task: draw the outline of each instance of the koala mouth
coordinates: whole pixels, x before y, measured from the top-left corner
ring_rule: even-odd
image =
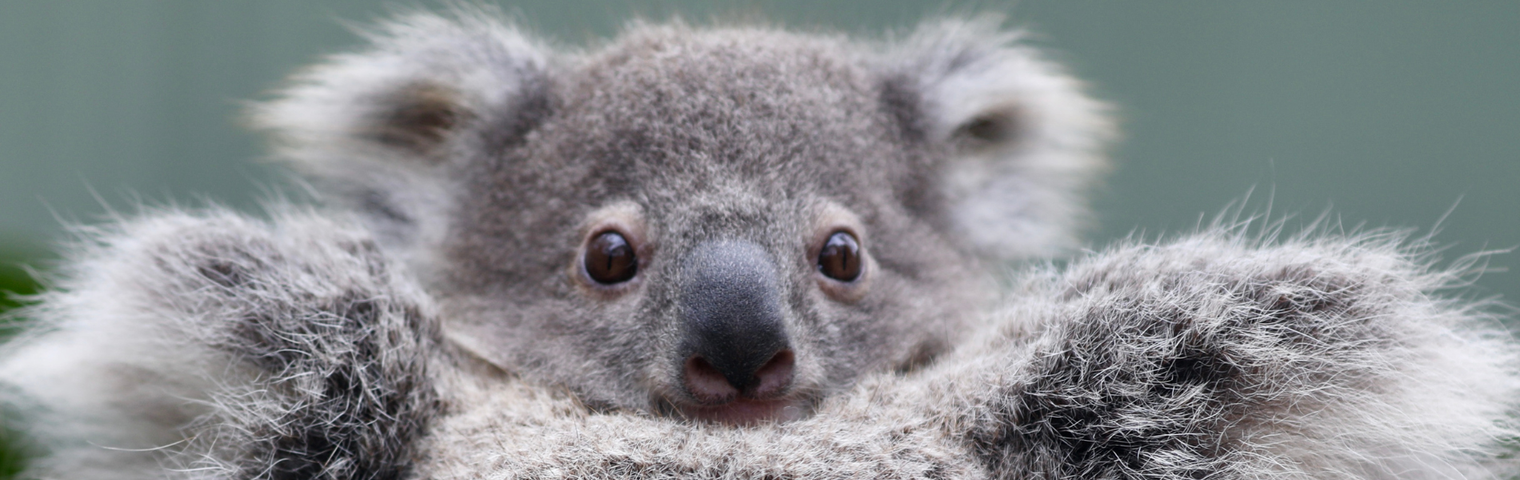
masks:
[[[701,356],[694,356],[685,361],[682,382],[688,400],[675,402],[678,413],[687,418],[732,425],[750,425],[765,422],[782,422],[799,419],[804,415],[804,401],[797,396],[794,387],[794,353],[788,349],[777,353],[767,362],[756,370],[742,369],[743,374],[735,374],[735,370],[716,367]]]
[[[782,399],[760,400],[738,399],[723,405],[712,406],[702,405],[691,405],[679,407],[680,413],[687,418],[735,426],[745,426],[771,422],[786,422],[801,419],[805,414],[804,402],[798,399]]]

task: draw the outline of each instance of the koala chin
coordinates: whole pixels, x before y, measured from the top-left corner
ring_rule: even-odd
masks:
[[[371,33],[372,47],[313,67],[255,113],[256,123],[274,134],[278,155],[306,174],[333,203],[358,213],[387,251],[402,259],[441,304],[448,339],[497,368],[568,388],[589,405],[740,423],[798,417],[866,372],[918,369],[953,345],[991,296],[984,260],[1042,256],[1077,245],[1073,230],[1087,218],[1083,192],[1103,163],[1101,149],[1110,132],[1103,106],[1082,93],[1078,83],[990,21],[930,23],[900,42],[872,42],[762,28],[635,24],[603,46],[559,51],[485,16],[416,16],[396,20]]]
[[[558,478],[1451,479],[1503,478],[1514,471],[1520,350],[1482,303],[1442,297],[1478,268],[1433,268],[1432,247],[1390,232],[1278,234],[1227,224],[1154,244],[1132,240],[1057,267],[1046,262],[1000,278],[1008,261],[1044,258],[1075,247],[1111,130],[1106,108],[1063,71],[990,20],[928,22],[900,39],[870,40],[757,27],[633,24],[613,40],[583,49],[555,49],[485,12],[406,15],[369,31],[369,47],[313,66],[253,113],[283,159],[308,177],[323,206],[275,205],[265,219],[218,208],[150,211],[87,230],[25,317],[35,322],[0,355],[0,398],[25,412],[23,427],[47,450],[28,472],[36,478],[237,480]]]

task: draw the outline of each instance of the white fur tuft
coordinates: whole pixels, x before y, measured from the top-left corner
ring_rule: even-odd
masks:
[[[1006,115],[1012,124],[1010,138],[962,150],[946,169],[940,185],[949,202],[953,227],[972,247],[993,258],[1007,259],[1041,257],[1062,253],[1080,243],[1078,234],[1090,219],[1085,195],[1098,174],[1106,170],[1105,148],[1115,135],[1108,106],[1087,95],[1080,81],[1021,41],[1021,33],[1000,29],[1001,19],[992,17],[966,21],[928,22],[887,55],[909,77],[921,100],[927,134],[936,141],[950,141],[961,127],[983,115]]]

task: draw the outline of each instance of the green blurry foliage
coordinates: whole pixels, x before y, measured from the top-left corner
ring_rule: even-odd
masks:
[[[15,297],[37,293],[40,287],[31,274],[20,265],[36,256],[0,251],[0,320],[0,338],[8,338],[16,332],[21,319],[7,314],[23,303]],[[7,427],[0,430],[0,480],[9,480],[16,477],[24,465],[25,455],[18,446],[17,435]]]
[[[7,255],[0,252],[0,315],[18,307],[22,302],[15,297],[35,294],[39,287],[37,283],[26,269],[20,265],[25,261],[20,255]],[[14,319],[8,319],[0,326],[0,335],[8,336],[14,332],[16,326]]]

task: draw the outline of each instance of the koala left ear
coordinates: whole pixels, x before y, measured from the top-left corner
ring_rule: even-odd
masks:
[[[1052,255],[1079,245],[1078,230],[1088,222],[1087,190],[1107,165],[1104,150],[1114,135],[1108,106],[1084,94],[1082,84],[1031,47],[1019,43],[1021,34],[1000,29],[1001,18],[985,17],[972,20],[945,20],[922,24],[915,33],[886,52],[886,91],[895,108],[908,131],[950,156],[931,176],[946,202],[945,218],[955,237],[972,250],[991,258],[1012,259]]]
[[[364,33],[371,45],[362,52],[334,56],[299,75],[271,101],[253,108],[252,124],[272,134],[276,157],[288,162],[312,180],[323,199],[351,208],[388,244],[406,249],[443,234],[452,198],[451,163],[459,159],[457,152],[484,151],[518,140],[547,112],[547,74],[550,53],[494,13],[480,8],[457,7],[448,15],[418,13],[397,18]]]

